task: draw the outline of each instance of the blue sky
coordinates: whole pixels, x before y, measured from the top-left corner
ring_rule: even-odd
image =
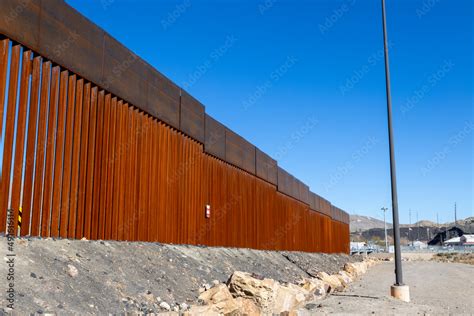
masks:
[[[381,218],[381,206],[390,206],[390,189],[380,1],[352,0],[278,1],[201,1],[191,0],[171,1],[67,0],[70,4],[197,98],[206,106],[206,111],[279,161],[281,166],[309,185],[311,189],[352,214],[361,214]],[[410,209],[422,219],[436,220],[436,212],[442,222],[453,220],[454,202],[458,203],[458,217],[473,216],[473,150],[474,144],[473,87],[473,9],[471,0],[387,0],[398,183],[401,222],[408,223]]]

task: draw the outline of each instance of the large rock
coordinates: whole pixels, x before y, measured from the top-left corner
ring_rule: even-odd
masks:
[[[292,311],[301,307],[308,301],[312,300],[313,296],[310,292],[296,285],[292,284],[288,284],[288,286],[279,286],[274,306],[273,307],[273,314],[279,314],[285,312]]]
[[[344,286],[336,275],[328,275],[327,273],[323,272],[318,272],[317,277],[329,286],[329,288],[328,292],[341,291],[344,289]]]
[[[239,306],[239,313],[237,314],[244,315],[258,315],[262,314],[260,309],[253,301],[249,299],[245,299],[241,297],[239,297],[235,299],[236,304]]]
[[[366,273],[367,271],[367,264],[364,262],[356,262],[352,263],[346,263],[344,266],[344,271],[345,271],[350,274],[353,278],[360,276]]]
[[[315,278],[312,278],[308,279],[303,279],[299,284],[301,287],[310,293],[313,294],[316,298],[320,298],[325,296],[329,288],[329,285],[325,283],[321,280]]]
[[[234,312],[238,310],[239,306],[229,291],[229,290],[225,284],[219,284],[202,293],[199,297],[205,304],[210,305],[210,311],[214,311],[214,312],[226,314]],[[196,309],[193,310],[196,311]]]
[[[336,275],[344,287],[347,287],[351,282],[352,284],[353,279],[351,277],[347,272],[343,271],[338,271],[340,272]]]
[[[220,313],[213,310],[213,306],[211,305],[205,305],[201,306],[197,305],[193,305],[189,310],[189,311],[184,312],[183,315],[188,316],[188,315],[191,316],[197,315],[195,316],[202,315],[217,316],[221,315]]]
[[[248,273],[235,271],[228,282],[229,288],[234,297],[240,297],[252,300],[259,307],[266,313],[271,312],[275,301],[278,289],[280,285],[277,281],[270,279],[265,279],[261,280],[254,278]]]
[[[230,291],[234,297],[239,297],[247,300],[251,300],[262,313],[267,314],[279,314],[283,312],[288,312],[297,309],[302,306],[308,301],[314,299],[314,295],[309,291],[303,288],[293,284],[289,284],[285,287],[275,280],[267,279],[260,280],[252,277],[250,274],[242,272],[235,272],[228,282]]]

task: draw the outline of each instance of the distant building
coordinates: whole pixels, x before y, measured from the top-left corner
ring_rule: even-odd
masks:
[[[427,247],[427,243],[420,241],[414,241],[413,244],[412,244],[414,248],[419,249],[426,249]]]
[[[456,237],[449,239],[444,242],[445,245],[450,246],[459,246],[461,245],[461,241],[460,238],[462,237]]]
[[[367,246],[365,242],[350,242],[350,248],[353,249],[357,249],[355,250],[365,248]]]
[[[443,230],[443,231],[437,233],[433,239],[428,242],[428,245],[433,246],[446,244],[446,240],[447,241],[456,237],[460,237],[466,233],[461,229],[457,227],[451,227],[451,228]]]
[[[471,235],[464,235],[460,237],[460,240],[463,246],[474,246],[474,234],[469,234]]]
[[[444,242],[445,245],[450,246],[474,246],[474,235],[462,235],[462,236],[449,239]]]

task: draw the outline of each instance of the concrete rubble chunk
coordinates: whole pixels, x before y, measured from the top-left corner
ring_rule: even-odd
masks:
[[[299,308],[309,301],[314,299],[314,293],[302,287],[293,284],[283,285],[274,280],[265,278],[262,280],[254,278],[250,274],[242,272],[235,272],[228,282],[230,290],[233,296],[252,301],[254,305],[258,308],[265,314],[278,314],[291,311]]]
[[[326,283],[329,287],[329,292],[340,291],[344,290],[344,286],[336,275],[328,275],[327,273],[323,272],[319,272],[317,275],[318,279],[319,279]]]
[[[251,274],[243,272],[235,271],[228,282],[229,288],[234,297],[241,297],[253,300],[255,304],[261,308],[263,312],[270,313],[275,301],[279,285],[277,281],[269,279],[260,280],[251,277]]]
[[[211,306],[210,311],[212,311],[224,314],[228,314],[237,311],[239,308],[239,306],[229,291],[229,290],[225,284],[220,284],[211,288],[207,291],[200,294],[199,299],[203,301],[206,304]]]
[[[313,299],[313,295],[306,290],[296,285],[292,284],[288,284],[288,286],[280,286],[278,289],[274,306],[273,307],[273,313],[279,313],[288,312],[299,308],[305,305],[306,302]]]
[[[239,297],[235,299],[236,302],[239,307],[239,313],[243,315],[260,315],[262,311],[258,307],[252,300]]]
[[[321,280],[315,278],[311,278],[309,279],[303,279],[299,284],[302,288],[306,290],[317,298],[321,298],[325,296],[330,286]]]
[[[344,266],[344,271],[345,271],[354,278],[357,277],[358,277],[366,273],[367,271],[367,263],[363,262],[356,262],[352,263],[346,263]]]
[[[348,286],[353,281],[352,279],[347,272],[343,271],[339,271],[339,273],[334,276],[337,276],[339,280],[343,286],[344,288]]]

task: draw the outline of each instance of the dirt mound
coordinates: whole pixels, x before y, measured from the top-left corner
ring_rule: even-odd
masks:
[[[103,241],[80,241],[44,239],[16,239],[14,247],[15,256],[15,311],[22,313],[56,312],[60,314],[109,313],[118,313],[138,311],[148,311],[181,310],[196,302],[200,291],[220,282],[225,282],[234,271],[242,271],[284,282],[295,282],[317,270],[322,270],[331,273],[342,269],[345,263],[356,259],[343,255],[327,255],[292,252],[261,251],[249,249],[187,246],[183,245],[167,245],[156,243],[138,243]],[[5,258],[8,250],[6,238],[2,237],[0,241],[0,257]],[[6,277],[9,266],[5,263],[0,266],[0,274]],[[0,298],[0,307],[7,306],[6,298],[4,294]]]

